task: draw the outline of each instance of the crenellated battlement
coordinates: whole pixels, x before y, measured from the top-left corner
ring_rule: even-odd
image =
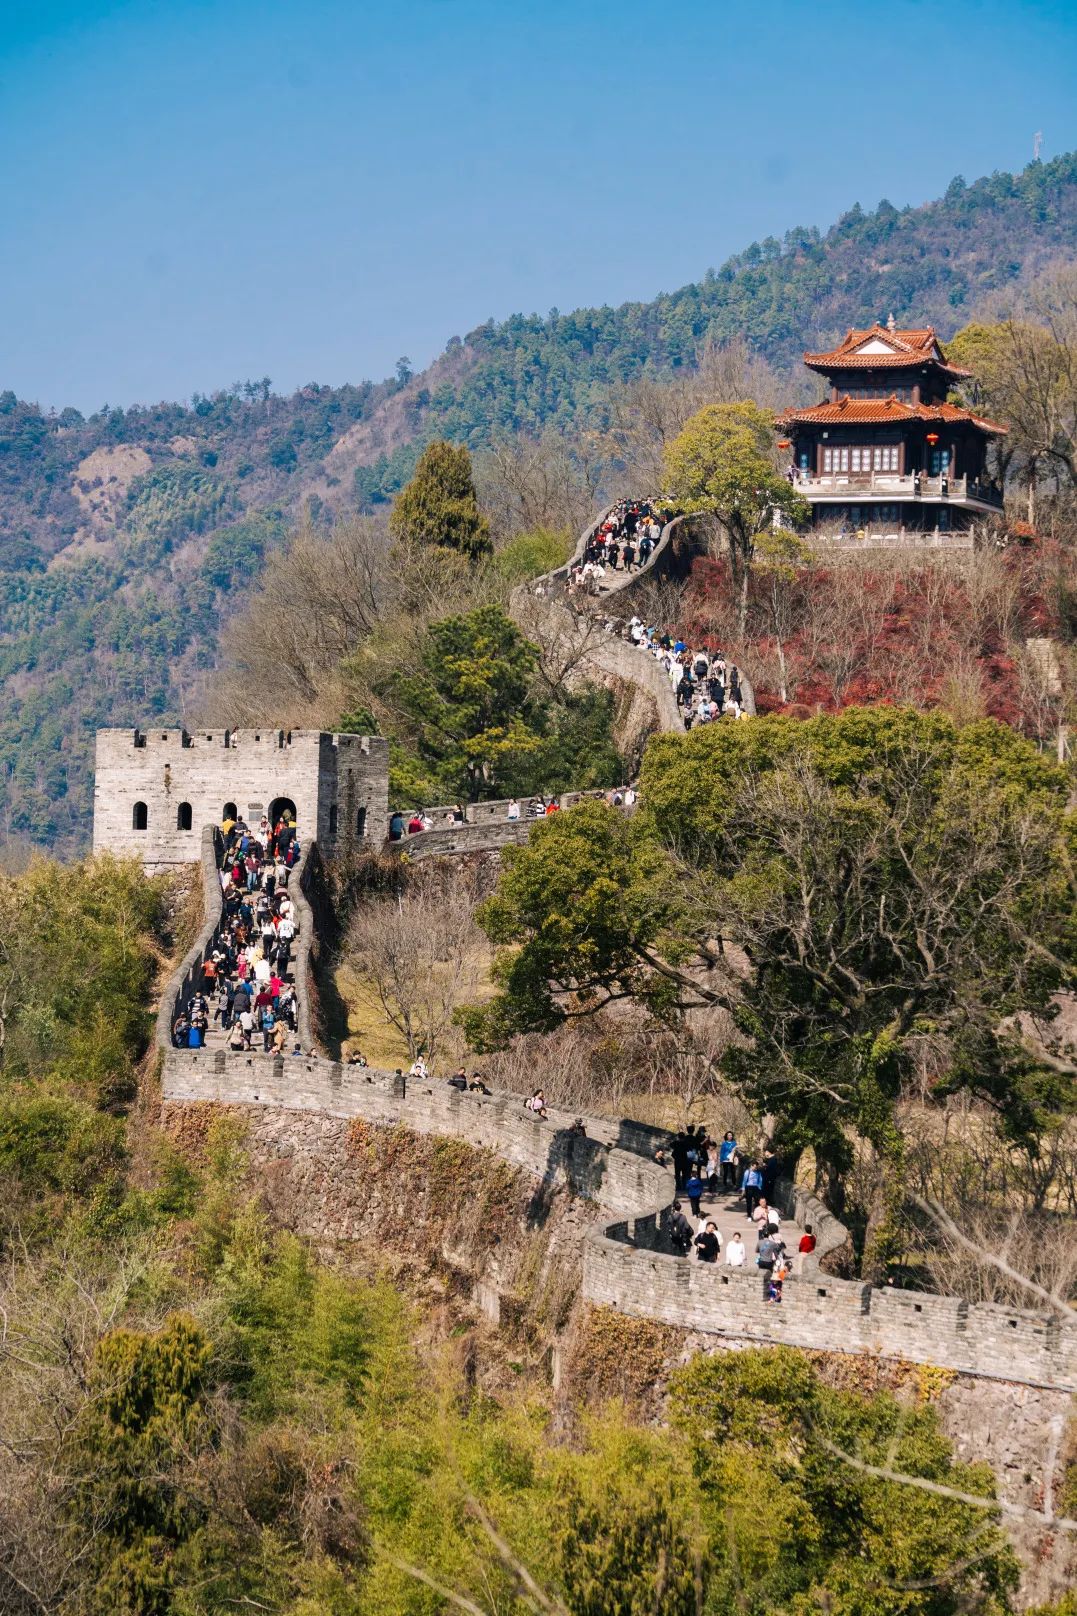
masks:
[[[285,807],[295,815],[302,844],[317,841],[329,854],[381,839],[388,809],[388,743],[381,737],[276,728],[190,729],[148,728],[101,730],[97,736],[94,813],[94,850],[139,857],[151,872],[198,859],[202,829],[238,815],[256,824],[263,814],[272,819]]]

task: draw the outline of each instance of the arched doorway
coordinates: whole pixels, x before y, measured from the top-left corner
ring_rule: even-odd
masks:
[[[272,801],[269,806],[268,815],[269,824],[271,830],[275,827],[279,819],[285,814],[289,817],[294,826],[296,822],[296,810],[294,802],[289,798],[280,797]]]

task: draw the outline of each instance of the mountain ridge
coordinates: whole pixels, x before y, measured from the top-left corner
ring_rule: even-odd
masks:
[[[91,810],[92,733],[99,725],[184,719],[184,689],[213,674],[221,624],[241,598],[245,580],[305,506],[316,522],[346,509],[377,509],[407,480],[422,445],[441,434],[478,449],[511,434],[604,428],[610,389],[650,371],[662,377],[690,366],[704,342],[741,338],[779,368],[794,366],[801,350],[892,312],[901,322],[936,325],[945,339],[989,299],[1025,283],[1053,259],[1077,254],[1077,152],[1009,174],[952,182],[942,197],[914,208],[850,209],[825,232],[798,227],[750,246],[701,279],[645,302],[488,321],[458,338],[422,373],[333,388],[312,383],[282,398],[265,378],[182,403],[49,413],[0,391],[0,569],[5,575],[0,641],[0,833],[71,850],[85,844]]]

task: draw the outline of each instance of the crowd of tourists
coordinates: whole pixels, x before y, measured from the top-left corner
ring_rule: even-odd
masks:
[[[713,652],[701,647],[694,650],[680,637],[644,623],[642,619],[634,615],[623,630],[623,638],[642,651],[653,656],[669,677],[686,729],[729,716],[737,719],[749,716],[744,706],[739,667],[720,651]]]
[[[229,1048],[236,1052],[257,1050],[270,1054],[302,1054],[298,1036],[298,1002],[289,969],[297,928],[296,910],[288,889],[290,875],[301,855],[297,828],[290,814],[284,811],[272,826],[264,815],[254,828],[242,820],[228,817],[221,824],[223,850],[218,870],[222,891],[222,919],[214,945],[202,963],[202,980],[172,1026],[172,1042],[176,1047],[203,1048],[211,1027],[220,1024]]]
[[[582,593],[594,595],[601,593],[608,575],[619,572],[627,574],[647,566],[662,531],[662,524],[650,501],[624,501],[614,506],[588,539],[583,552],[570,569],[568,589],[570,594]]]
[[[389,816],[389,841],[398,842],[410,836],[438,829],[452,829],[469,823],[466,810],[460,803],[448,809],[436,810],[438,818],[427,808],[419,808],[409,812],[397,810]],[[561,805],[559,796],[540,793],[522,801],[513,797],[505,805],[505,821],[512,822],[535,820],[560,811]]]
[[[668,1232],[675,1251],[686,1258],[693,1253],[700,1262],[717,1263],[722,1259],[723,1239],[716,1218],[702,1209],[704,1197],[713,1203],[721,1194],[744,1202],[745,1231],[735,1230],[724,1245],[724,1262],[733,1269],[754,1266],[761,1278],[767,1303],[781,1304],[783,1283],[791,1271],[792,1256],[782,1231],[782,1216],[775,1199],[781,1164],[771,1148],[757,1156],[743,1150],[731,1130],[718,1142],[701,1124],[678,1132],[670,1148],[677,1194],[669,1214]],[[796,1249],[802,1259],[814,1252],[817,1242],[811,1226],[807,1224]],[[690,1214],[684,1211],[684,1199],[688,1202]]]

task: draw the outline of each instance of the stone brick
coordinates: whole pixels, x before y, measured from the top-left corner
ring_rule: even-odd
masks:
[[[383,738],[298,730],[106,730],[97,732],[93,850],[140,857],[150,872],[197,859],[203,827],[220,824],[227,804],[234,805],[240,815],[255,822],[283,799],[295,807],[301,842],[316,840],[327,853],[343,852],[361,842],[380,842],[386,817],[388,792],[388,744]],[[138,829],[139,804],[145,811],[145,828]]]

